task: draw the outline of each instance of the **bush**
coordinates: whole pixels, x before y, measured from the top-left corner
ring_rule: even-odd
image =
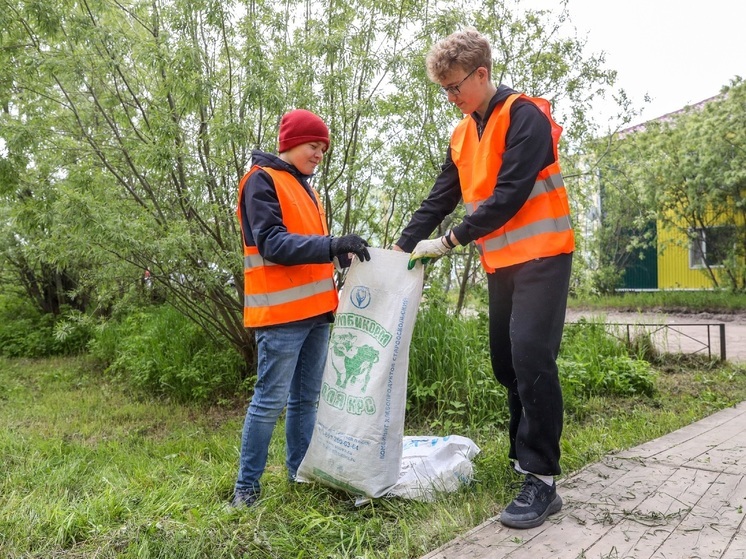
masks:
[[[558,362],[564,391],[573,395],[586,397],[593,396],[626,396],[643,395],[652,397],[656,394],[655,381],[655,375],[649,363],[624,356],[608,356],[601,358],[596,367],[591,363],[586,362],[568,361],[561,358]]]
[[[0,299],[0,355],[7,357],[18,357],[31,358],[78,354],[84,352],[91,335],[91,330],[80,317],[77,311],[65,308],[60,315],[45,314],[40,311],[28,300],[17,296],[5,296]]]
[[[90,346],[91,354],[108,365],[107,371],[126,383],[146,392],[173,397],[181,401],[202,401],[214,398],[221,394],[234,393],[240,385],[243,360],[233,348],[222,346],[209,337],[201,328],[169,306],[163,305],[135,311],[118,322],[110,321],[100,326]]]
[[[506,391],[495,379],[492,371],[489,350],[487,317],[483,314],[468,318],[457,317],[448,311],[443,297],[430,293],[427,300],[420,311],[413,336],[410,358],[407,413],[419,422],[449,431],[454,427],[472,427],[505,426],[508,419]],[[631,348],[607,332],[603,323],[593,323],[582,320],[578,325],[566,325],[558,365],[566,409],[570,414],[580,409],[593,396],[654,396],[656,376],[650,364],[642,358],[639,347]]]
[[[576,324],[566,325],[558,364],[566,408],[571,413],[581,407],[584,401],[593,396],[645,396],[652,397],[656,395],[656,375],[649,362],[637,357],[645,357],[647,344],[638,341],[634,346],[629,346],[609,333],[603,323],[588,321],[583,319]]]

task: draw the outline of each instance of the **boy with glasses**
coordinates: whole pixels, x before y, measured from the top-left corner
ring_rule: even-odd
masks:
[[[522,95],[507,86],[490,82],[492,63],[489,41],[474,29],[465,29],[449,36],[432,46],[425,62],[430,79],[441,86],[443,94],[466,116],[454,129],[443,167],[430,193],[412,217],[394,248],[411,252],[410,264],[440,257],[456,246],[476,242],[487,277],[489,300],[489,335],[492,366],[496,379],[508,390],[510,457],[515,469],[525,476],[521,491],[502,513],[500,519],[507,527],[534,528],[563,507],[553,477],[560,474],[560,440],[563,424],[563,403],[556,362],[564,323],[574,241],[567,198],[558,161],[557,144],[562,129],[552,120],[547,101]],[[466,206],[466,218],[443,236],[432,240],[426,239],[456,207],[462,198]]]

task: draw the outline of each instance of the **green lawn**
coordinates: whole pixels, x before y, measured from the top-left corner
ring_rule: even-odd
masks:
[[[666,312],[680,312],[684,313],[699,312],[726,313],[741,313],[746,312],[746,293],[733,293],[726,291],[656,291],[654,292],[621,292],[615,295],[591,296],[571,297],[568,302],[569,308],[614,310],[640,312],[651,310]]]
[[[262,502],[253,509],[235,510],[228,507],[235,475],[245,402],[225,403],[221,408],[181,405],[134,395],[107,381],[87,358],[0,361],[0,558],[156,557],[171,558],[416,558],[496,514],[513,495],[515,481],[508,471],[505,432],[489,425],[473,432],[451,433],[469,436],[483,449],[475,461],[476,479],[473,485],[432,503],[380,499],[358,509],[349,496],[320,486],[288,483],[285,478],[282,435],[278,433],[273,443]],[[605,454],[649,440],[746,398],[746,369],[681,359],[659,365],[659,396],[621,399],[591,398],[567,420],[563,442],[563,467],[568,474]],[[424,426],[415,427],[415,418],[408,418],[410,434],[428,434]]]

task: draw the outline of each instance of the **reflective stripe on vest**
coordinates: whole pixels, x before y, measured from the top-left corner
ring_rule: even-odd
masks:
[[[527,200],[515,215],[501,227],[476,241],[483,267],[489,271],[543,257],[572,252],[574,248],[574,237],[566,191],[558,160],[558,142],[562,129],[552,119],[547,101],[516,94],[510,96],[496,108],[486,125],[480,139],[473,118],[466,116],[455,128],[451,138],[451,156],[458,170],[462,193],[467,215],[471,215],[500,188],[498,180],[510,120],[510,108],[519,97],[534,103],[550,121],[555,162],[543,169],[538,175]]]
[[[258,254],[249,254],[244,256],[244,269],[254,268],[258,268],[264,266],[275,266],[276,264],[272,262],[265,260]]]
[[[483,246],[483,250],[488,251],[494,251],[502,249],[512,243],[516,243],[541,234],[546,233],[563,232],[572,230],[572,225],[568,216],[563,216],[558,218],[547,218],[507,232],[500,236],[491,238],[484,241]]]
[[[329,278],[300,286],[275,292],[260,294],[246,294],[244,297],[244,305],[247,307],[267,307],[280,305],[307,298],[319,294],[325,293],[331,289],[335,288],[333,280]]]
[[[555,173],[544,179],[537,180],[529,196],[528,201],[541,194],[564,187],[563,179],[561,173]],[[464,203],[467,215],[471,215],[485,200],[481,200],[479,201]]]
[[[292,322],[334,311],[338,303],[338,296],[333,277],[334,268],[332,263],[292,265],[287,266],[271,262],[260,255],[256,246],[244,245],[244,326],[256,328]],[[262,168],[272,179],[277,193],[284,224],[288,233],[304,235],[328,235],[325,216],[318,196],[314,190],[312,198],[298,180],[289,173],[268,168]],[[243,190],[249,176],[261,167],[255,166],[244,176],[239,185],[239,202],[237,212],[240,224],[242,221],[242,211]]]

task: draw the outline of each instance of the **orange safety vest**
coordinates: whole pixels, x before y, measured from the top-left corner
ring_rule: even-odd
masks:
[[[558,159],[558,142],[562,129],[551,117],[549,104],[546,100],[513,93],[508,97],[495,115],[489,119],[480,141],[474,120],[467,115],[455,128],[451,138],[451,156],[458,170],[463,198],[468,216],[474,213],[479,205],[491,197],[495,188],[499,188],[498,180],[510,119],[510,109],[514,101],[520,97],[530,100],[548,117],[552,127],[552,137],[555,162],[543,169],[538,175],[528,200],[507,223],[493,232],[475,241],[483,266],[487,272],[538,258],[573,252],[574,248],[574,236],[570,218],[569,205]]]
[[[334,269],[333,263],[292,265],[287,266],[274,263],[262,257],[256,246],[248,246],[242,234],[244,253],[244,326],[254,328],[291,322],[337,310],[338,296],[333,277]],[[280,204],[284,223],[289,233],[305,235],[328,235],[325,215],[317,192],[313,189],[316,205],[301,184],[289,172],[255,166],[240,180],[237,211],[239,222],[242,223],[242,208],[243,190],[249,176],[260,168],[268,173],[273,180]]]

